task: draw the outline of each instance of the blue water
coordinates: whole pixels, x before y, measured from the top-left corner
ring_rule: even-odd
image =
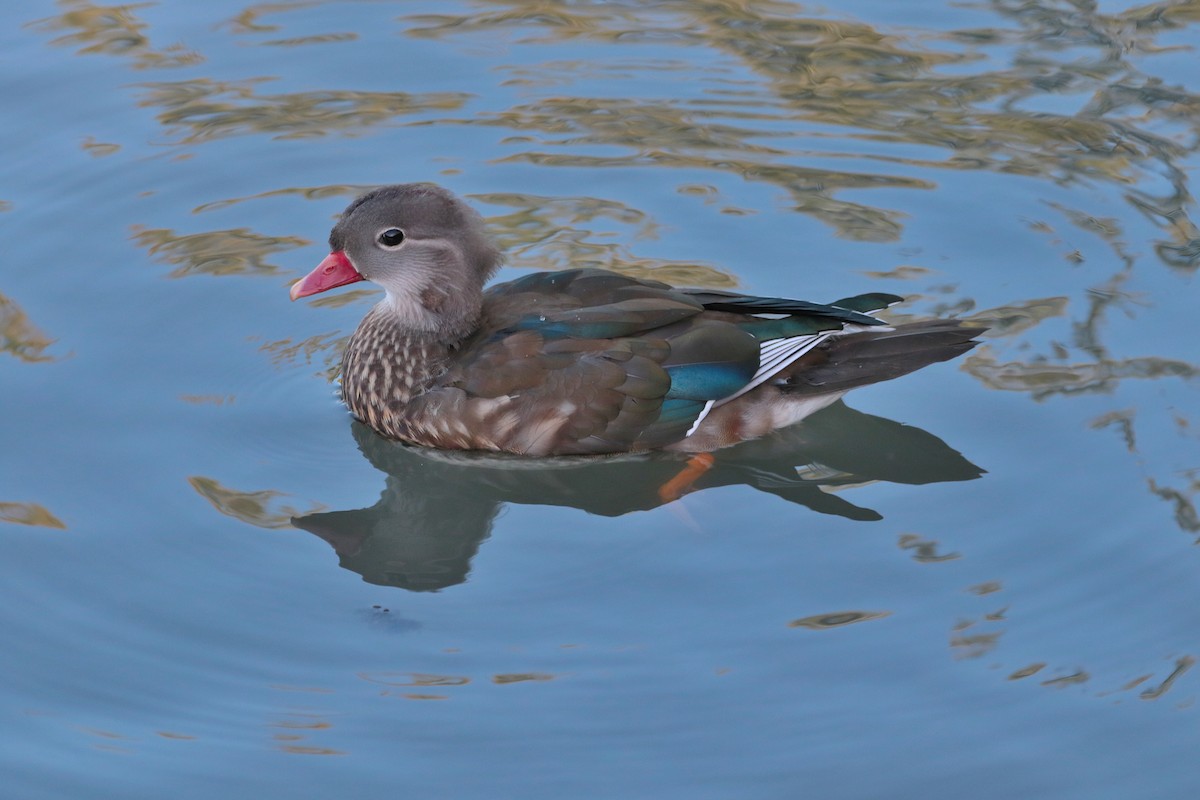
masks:
[[[1166,3],[1158,16],[1121,3],[850,4],[413,2],[150,3],[110,8],[79,0],[5,8],[0,226],[0,440],[4,658],[0,658],[0,796],[17,798],[302,797],[1075,798],[1192,797],[1200,782],[1193,752],[1200,649],[1196,277],[1200,243],[1190,185],[1200,124],[1199,30],[1187,3]],[[985,344],[966,358],[865,390],[765,448],[734,454],[693,493],[664,505],[653,492],[672,466],[651,460],[523,469],[395,451],[354,427],[332,398],[329,367],[374,295],[343,290],[334,301],[288,304],[286,287],[322,259],[330,221],[363,187],[432,179],[473,200],[510,256],[502,277],[585,263],[678,281],[827,300],[867,290],[907,295],[895,318],[958,314],[993,325]]]

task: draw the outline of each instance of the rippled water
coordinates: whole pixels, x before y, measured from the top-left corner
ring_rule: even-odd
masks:
[[[785,2],[245,2],[98,4],[65,0],[6,7],[4,91],[0,345],[4,658],[0,662],[3,794],[15,797],[761,797],[1188,797],[1200,782],[1193,752],[1200,645],[1196,279],[1200,250],[1191,185],[1200,131],[1200,2],[795,3]],[[398,449],[351,424],[330,396],[338,348],[376,296],[357,289],[289,305],[286,287],[320,260],[332,217],[365,187],[433,179],[472,199],[509,255],[505,274],[589,264],[672,281],[826,300],[868,290],[907,295],[894,318],[957,314],[993,326],[969,357],[865,390],[782,435],[728,452],[681,500],[657,492],[681,466],[667,457],[529,464]]]

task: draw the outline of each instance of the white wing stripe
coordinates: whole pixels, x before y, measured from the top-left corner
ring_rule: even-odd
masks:
[[[761,354],[766,354],[789,349],[792,343],[790,339],[779,339],[777,340],[771,340],[763,344],[761,348]]]
[[[869,330],[882,332],[892,330],[889,326],[873,326],[869,327],[853,324],[844,324],[841,329],[764,341],[760,346],[760,366],[748,383],[735,393],[719,400],[709,400],[685,435],[685,438],[693,434],[712,409],[729,402],[754,389],[782,371],[826,339],[832,336],[861,332]]]
[[[800,349],[800,345],[798,344],[786,350],[773,352],[761,360],[759,369],[756,372],[755,377],[765,371],[769,371],[778,364],[786,360],[798,350]]]
[[[714,400],[708,400],[705,404],[702,410],[684,436],[686,438],[692,435],[697,429],[701,423],[713,408],[716,401]]]
[[[848,326],[842,329],[765,341],[760,347],[760,366],[750,381],[737,392],[720,400],[716,405],[721,405],[735,399],[757,387],[786,368],[791,364],[830,336],[844,333],[856,328],[862,330],[860,326]]]

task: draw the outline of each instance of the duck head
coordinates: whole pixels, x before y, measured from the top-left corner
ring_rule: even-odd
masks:
[[[313,271],[291,287],[292,300],[363,280],[377,284],[387,293],[380,305],[404,328],[447,336],[464,335],[476,323],[481,306],[483,286],[499,265],[501,255],[486,233],[481,216],[453,194],[433,184],[416,183],[385,186],[362,195],[348,206],[330,233],[330,253]]]

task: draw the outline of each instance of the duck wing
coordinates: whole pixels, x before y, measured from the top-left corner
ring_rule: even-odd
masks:
[[[741,395],[783,370],[827,336],[854,327],[882,324],[855,308],[718,292],[682,290],[601,270],[585,269],[554,273],[535,273],[487,291],[480,331],[461,345],[439,387],[419,399],[430,411],[463,419],[463,428],[481,431],[468,446],[538,455],[598,453],[659,448],[686,438],[713,407]]]

